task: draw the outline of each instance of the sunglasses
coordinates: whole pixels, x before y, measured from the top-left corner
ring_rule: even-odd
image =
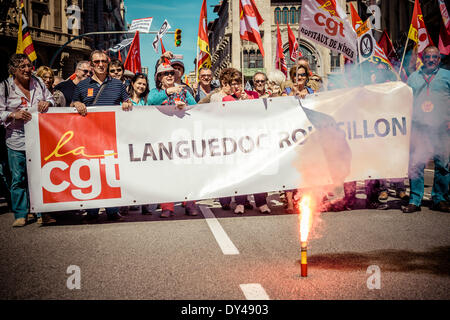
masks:
[[[87,73],[89,73],[91,71],[87,69],[78,69],[81,71],[86,74]]]
[[[256,80],[253,82],[258,83],[264,83],[267,81],[265,80]]]
[[[440,56],[436,55],[424,55],[424,57],[423,55],[424,59],[430,59],[431,58],[436,59]]]
[[[303,77],[306,77],[307,75],[307,73],[300,73],[296,75],[298,76],[296,77],[301,77],[299,76]]]
[[[99,63],[107,64],[108,62],[108,60],[93,60],[92,62],[95,64],[101,64]]]
[[[174,76],[175,74],[175,72],[174,71],[170,71],[168,72],[163,72],[160,74],[164,77],[165,76]]]
[[[122,71],[122,69],[120,68],[118,69],[110,69],[110,73],[118,73]]]
[[[20,65],[17,67],[21,70],[25,70],[27,68],[31,69],[34,67],[30,64],[26,64],[24,65]]]

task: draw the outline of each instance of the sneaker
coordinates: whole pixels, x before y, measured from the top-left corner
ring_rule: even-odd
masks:
[[[265,214],[270,214],[271,212],[271,211],[267,204],[265,204],[259,207],[260,213]]]
[[[421,211],[421,207],[419,206],[417,206],[413,204],[408,204],[408,206],[404,207],[402,207],[402,211],[405,213],[412,213],[417,211]]]
[[[402,200],[407,198],[407,195],[405,191],[400,191],[396,193],[397,197],[401,199],[402,199]]]
[[[19,219],[15,219],[14,224],[13,222],[12,227],[21,227],[25,226],[26,222],[26,219],[24,218],[17,218]]]
[[[173,213],[171,210],[162,210],[160,217],[162,218],[166,218],[170,217]]]
[[[388,192],[386,191],[381,191],[378,197],[379,202],[380,201],[386,201],[388,198]]]
[[[244,205],[237,205],[234,211],[235,214],[243,214],[245,209]]]

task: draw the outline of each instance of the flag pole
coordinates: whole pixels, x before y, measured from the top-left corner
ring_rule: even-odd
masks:
[[[245,89],[244,76],[244,62],[243,64],[244,56],[244,48],[242,39],[240,40],[241,44],[241,53],[240,51],[241,57],[240,61],[241,65],[241,67],[242,73],[241,71],[242,77],[242,84]]]
[[[199,50],[198,43],[197,41],[197,45],[196,60],[196,66],[195,64],[196,72],[196,77],[195,79],[197,83],[198,81],[198,66],[199,60],[198,62],[199,56]]]
[[[402,57],[401,64],[399,70],[400,78],[401,76],[401,72],[403,65],[405,55],[407,47],[409,41],[409,37],[408,35],[404,50]],[[406,73],[406,70],[405,71]]]

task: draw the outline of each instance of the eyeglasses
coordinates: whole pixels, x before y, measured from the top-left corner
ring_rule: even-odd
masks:
[[[120,68],[118,69],[110,69],[110,73],[118,73],[122,72],[122,69]]]
[[[168,72],[163,72],[160,74],[164,77],[165,76],[174,76],[175,74],[175,72],[174,71],[170,71]]]
[[[25,70],[27,68],[31,69],[34,67],[30,64],[23,64],[25,65],[20,65],[17,67],[21,70]]]
[[[253,82],[258,83],[264,83],[267,81],[265,80],[256,80]]]
[[[440,56],[436,55],[424,55],[423,58],[426,59],[432,59],[430,58],[436,59]]]
[[[95,64],[101,64],[99,63],[107,64],[108,62],[108,60],[93,60],[92,62]]]
[[[307,75],[307,73],[301,73],[297,74],[297,77],[306,77]]]
[[[87,73],[91,72],[90,71],[89,69],[78,69],[81,71],[86,74]]]

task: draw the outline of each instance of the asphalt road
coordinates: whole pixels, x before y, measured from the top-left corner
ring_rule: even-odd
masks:
[[[423,207],[422,211],[404,215],[399,209],[381,210],[358,210],[338,212],[326,212],[319,215],[320,221],[308,243],[308,277],[300,278],[300,247],[297,215],[285,214],[277,192],[269,196],[272,215],[263,215],[255,210],[247,212],[242,216],[221,210],[220,205],[212,200],[199,202],[208,216],[186,217],[182,207],[176,205],[176,216],[168,219],[159,218],[159,213],[144,216],[138,211],[131,211],[125,218],[125,222],[107,222],[103,213],[98,224],[85,225],[79,224],[79,216],[73,213],[59,214],[57,225],[40,227],[35,222],[22,228],[12,229],[13,213],[0,214],[0,299],[75,299],[226,300],[269,299],[273,300],[346,299],[450,299],[450,215]],[[78,274],[80,288],[68,289],[67,282],[78,284],[72,279]],[[399,208],[399,199],[389,198],[390,207]],[[377,284],[373,270],[379,270],[379,288],[372,288]],[[79,273],[67,272],[69,266],[77,266]]]

